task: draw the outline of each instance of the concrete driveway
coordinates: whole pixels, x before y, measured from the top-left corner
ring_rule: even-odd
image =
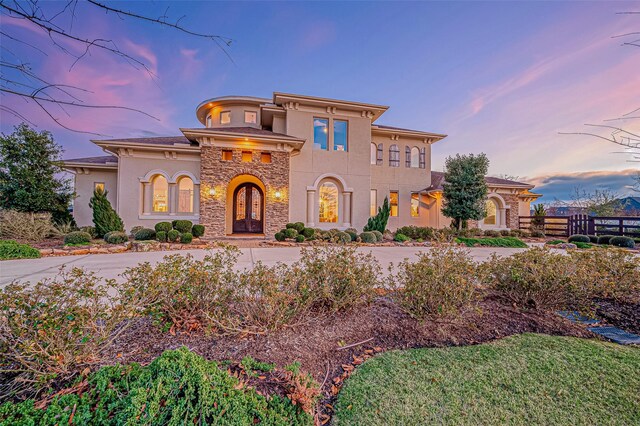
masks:
[[[168,254],[184,254],[189,253],[198,259],[202,259],[210,250],[186,250],[170,252],[129,252],[117,254],[94,254],[74,256],[47,257],[39,259],[28,259],[0,261],[0,288],[14,281],[29,281],[34,283],[43,279],[54,277],[62,266],[69,268],[78,267],[95,272],[104,278],[113,278],[118,279],[120,274],[126,269],[143,262],[156,263]],[[300,249],[296,247],[268,247],[266,248],[243,248],[237,264],[238,269],[252,268],[258,260],[267,265],[273,265],[279,262],[292,263],[300,258]],[[398,263],[406,258],[415,259],[418,252],[429,250],[429,247],[360,247],[359,251],[372,253],[376,257],[385,273],[390,263]],[[470,252],[474,259],[478,261],[486,260],[493,252],[503,257],[526,249],[502,248],[471,248]]]

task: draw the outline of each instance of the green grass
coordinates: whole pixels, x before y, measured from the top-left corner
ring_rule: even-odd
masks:
[[[27,244],[20,244],[13,240],[0,240],[0,260],[18,259],[33,258],[40,258],[41,254],[39,250],[30,246]]]
[[[551,240],[553,241],[549,241],[545,244],[550,245],[557,245],[566,243],[566,241],[562,240]]]
[[[621,425],[640,424],[640,349],[591,340],[530,334],[524,334],[503,339],[492,343],[474,346],[396,351],[386,353],[365,362],[347,381],[338,398],[334,420],[336,425],[404,425],[449,424],[453,425],[530,424],[546,424],[565,425],[594,424]]]
[[[498,247],[503,247],[526,248],[529,246],[518,238],[514,237],[477,238],[469,238],[457,237],[456,242],[462,243],[469,247],[479,246]]]

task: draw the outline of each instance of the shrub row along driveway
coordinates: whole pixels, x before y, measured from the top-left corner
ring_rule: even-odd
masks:
[[[124,270],[144,262],[156,263],[161,260],[164,256],[172,254],[191,254],[197,259],[201,259],[207,254],[209,250],[185,250],[168,252],[131,252],[116,254],[95,254],[74,256],[47,257],[39,259],[28,259],[4,261],[0,262],[0,286],[4,286],[15,280],[36,282],[43,279],[54,277],[63,265],[67,268],[78,267],[95,272],[101,277],[117,279]],[[300,258],[300,249],[296,247],[280,247],[276,248],[248,248],[242,249],[237,265],[239,269],[251,268],[259,261],[268,266],[274,265],[279,262],[292,263]],[[390,263],[396,264],[405,259],[416,260],[418,252],[428,250],[428,247],[361,247],[359,251],[372,253],[380,264],[385,274]],[[472,256],[476,261],[483,261],[489,258],[493,252],[501,256],[508,256],[526,249],[510,248],[479,247],[469,249]]]

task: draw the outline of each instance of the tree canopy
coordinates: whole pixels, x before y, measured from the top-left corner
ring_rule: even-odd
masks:
[[[443,186],[443,192],[444,200],[442,213],[453,220],[452,226],[461,229],[466,227],[468,220],[482,220],[486,214],[486,201],[488,190],[485,178],[488,171],[489,161],[485,154],[476,155],[472,154],[466,155],[458,154],[454,157],[448,157],[445,162],[446,168]]]

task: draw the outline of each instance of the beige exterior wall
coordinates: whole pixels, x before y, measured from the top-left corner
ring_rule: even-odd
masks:
[[[89,206],[89,201],[93,194],[94,188],[96,183],[103,183],[107,192],[107,198],[114,209],[117,209],[117,195],[118,191],[117,184],[117,170],[94,169],[86,168],[83,173],[75,172],[74,187],[77,196],[73,201],[73,216],[79,226],[93,226],[93,214],[92,210]]]

